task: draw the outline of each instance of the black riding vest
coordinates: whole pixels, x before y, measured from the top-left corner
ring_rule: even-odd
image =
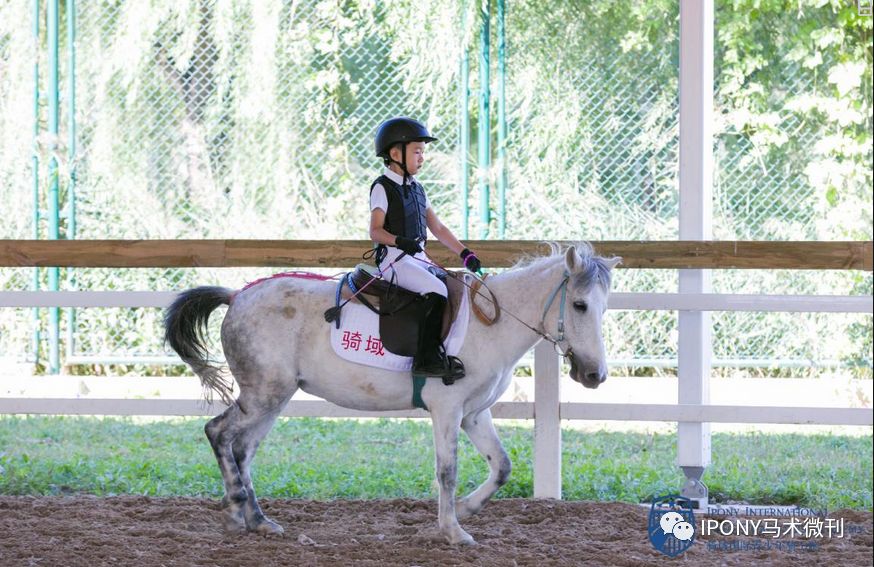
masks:
[[[426,199],[423,186],[417,182],[413,181],[405,188],[396,183],[383,174],[371,184],[371,193],[375,185],[380,184],[385,189],[388,205],[384,225],[386,231],[396,236],[403,236],[409,238],[426,240],[427,234]]]

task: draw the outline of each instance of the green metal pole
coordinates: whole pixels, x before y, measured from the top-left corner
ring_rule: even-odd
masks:
[[[66,0],[68,73],[67,81],[68,127],[68,165],[69,175],[67,191],[67,223],[66,238],[72,240],[76,238],[76,202],[75,198],[76,180],[76,88],[76,63],[75,52],[76,30],[76,5],[75,0]],[[67,307],[66,312],[67,325],[66,334],[66,350],[68,358],[72,357],[74,349],[75,310]],[[71,267],[66,270],[68,289],[76,289],[75,272]]]
[[[497,160],[498,170],[497,185],[499,205],[498,216],[498,224],[499,238],[504,240],[506,232],[506,209],[507,167],[506,156],[507,134],[505,83],[506,45],[505,36],[505,0],[497,0],[497,37],[498,45],[497,80],[498,84],[497,103]]]
[[[480,12],[481,20],[480,65],[480,102],[478,126],[478,181],[480,201],[480,216],[481,224],[480,239],[488,238],[490,221],[489,194],[490,152],[490,118],[489,107],[490,91],[489,87],[490,79],[490,27],[489,23],[490,15],[490,0],[481,0]]]
[[[59,0],[48,0],[47,7],[48,61],[48,73],[49,80],[48,91],[48,130],[50,137],[49,147],[51,154],[49,166],[48,221],[48,239],[57,240],[59,236],[59,189],[57,152],[57,138],[59,131],[59,47],[58,43],[59,29]],[[59,308],[49,308],[49,373],[56,374],[60,371],[59,342]],[[59,270],[56,266],[48,269],[48,286],[50,291],[58,291]]]
[[[33,152],[32,159],[33,227],[33,238],[38,241],[40,233],[39,229],[40,217],[39,173],[39,157],[37,149],[37,141],[40,130],[40,115],[39,108],[40,102],[39,59],[38,55],[40,44],[40,0],[33,0],[33,26],[34,56],[33,79],[34,83],[33,102]],[[32,340],[32,346],[35,366],[39,364],[40,328],[40,309],[35,307],[32,311],[32,323],[33,327]],[[32,276],[32,289],[37,292],[40,287],[40,275],[39,268],[34,268]]]
[[[76,203],[75,199],[76,171],[75,162],[77,150],[76,141],[76,55],[75,51],[76,31],[76,5],[75,0],[66,0],[68,69],[67,85],[68,121],[68,153],[69,177],[67,194],[68,216],[68,222],[66,234],[67,239],[74,239],[76,231]]]
[[[462,239],[469,239],[469,187],[468,164],[470,149],[469,82],[469,56],[467,36],[468,10],[469,3],[465,2],[463,7],[462,22],[463,45],[460,66],[460,109],[461,113],[460,120],[460,153],[461,177],[460,182]]]

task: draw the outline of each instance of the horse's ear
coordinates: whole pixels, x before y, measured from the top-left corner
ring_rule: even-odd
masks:
[[[570,246],[566,252],[566,265],[568,273],[574,273],[581,269],[582,260],[576,250],[575,246]]]
[[[622,257],[615,256],[611,258],[607,258],[603,259],[607,267],[611,270],[613,269],[623,261]]]

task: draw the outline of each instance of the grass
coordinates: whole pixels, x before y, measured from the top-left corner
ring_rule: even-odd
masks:
[[[35,495],[86,493],[98,495],[135,494],[157,496],[183,495],[221,497],[221,477],[202,429],[206,419],[184,419],[138,423],[131,419],[74,417],[0,417],[0,495]],[[428,421],[386,419],[361,421],[297,418],[279,420],[259,451],[253,468],[257,491],[264,497],[321,499],[344,498],[434,497],[432,430]],[[714,502],[742,501],[759,504],[792,504],[820,508],[872,509],[872,437],[787,434],[712,434],[713,462],[703,477]],[[683,479],[676,465],[676,435],[563,430],[563,494],[566,499],[642,502],[653,496],[676,492]],[[532,497],[533,430],[529,427],[501,425],[498,430],[515,467],[509,483],[500,490],[497,497]],[[459,492],[468,492],[484,479],[487,468],[466,438],[460,443]]]

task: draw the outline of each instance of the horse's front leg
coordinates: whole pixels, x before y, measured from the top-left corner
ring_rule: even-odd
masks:
[[[456,517],[455,500],[457,477],[457,454],[458,434],[461,420],[460,409],[452,408],[440,412],[437,408],[432,408],[432,418],[435,447],[435,465],[439,491],[438,504],[438,523],[440,530],[451,544],[475,544],[473,538],[461,528]]]
[[[461,425],[479,453],[487,462],[489,469],[489,477],[469,495],[459,501],[457,511],[457,516],[462,519],[481,510],[486,503],[508,479],[511,472],[511,462],[498,437],[492,421],[491,410],[487,409],[479,413],[466,416],[462,421]]]

